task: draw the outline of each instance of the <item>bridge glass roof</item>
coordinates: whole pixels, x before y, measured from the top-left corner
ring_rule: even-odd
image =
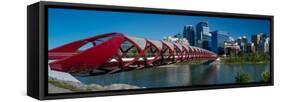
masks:
[[[163,45],[161,41],[153,40],[147,40],[152,43],[157,47],[160,49],[162,49],[162,47]]]
[[[128,37],[126,38],[130,39],[134,42],[143,50],[144,49],[146,44],[146,40],[143,38],[131,36],[125,35],[123,36]]]
[[[182,45],[188,52],[189,50],[189,49],[187,45],[183,44]]]
[[[172,44],[176,45],[182,52],[182,46],[180,44],[174,43]]]
[[[174,46],[171,42],[163,41],[162,42],[164,43],[173,50],[174,50]]]

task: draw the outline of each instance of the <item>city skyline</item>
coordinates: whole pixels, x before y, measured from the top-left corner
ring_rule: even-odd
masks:
[[[136,13],[118,12],[87,10],[64,9],[50,8],[48,13],[49,23],[48,27],[49,37],[49,49],[59,46],[71,41],[96,35],[111,32],[120,32],[125,34],[158,40],[162,39],[165,36],[182,33],[184,25],[192,25],[195,27],[197,23],[202,22],[208,22],[210,27],[210,31],[220,30],[228,32],[231,36],[235,39],[240,36],[246,36],[249,40],[253,34],[261,33],[270,34],[270,23],[268,20],[248,19],[232,18],[210,17],[197,16],[175,15],[153,14]]]

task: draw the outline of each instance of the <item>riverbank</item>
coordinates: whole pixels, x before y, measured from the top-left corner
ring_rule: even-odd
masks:
[[[248,54],[243,54],[239,55],[231,54],[227,56],[221,57],[220,57],[222,65],[223,64],[263,64],[270,63],[270,55],[266,53],[250,53]]]
[[[206,63],[206,60],[202,61],[200,60],[197,60],[193,61],[185,61],[177,63],[174,64],[179,65],[184,65],[189,64],[190,65],[203,64],[205,61]]]
[[[50,77],[48,79],[48,92],[51,93],[64,93],[81,92],[99,91],[114,90],[131,89],[136,89],[144,88],[146,87],[133,86],[135,85],[121,84],[119,83],[107,85],[104,86],[96,84],[91,84],[87,85],[82,83],[69,81],[60,80]]]

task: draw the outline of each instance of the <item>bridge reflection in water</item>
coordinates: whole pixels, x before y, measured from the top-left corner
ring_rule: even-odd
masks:
[[[214,53],[210,51],[200,48],[187,45],[189,44],[164,41],[151,40],[143,38],[125,35],[120,33],[108,33],[72,42],[58,47],[53,49],[49,50],[48,55],[48,59],[52,60],[49,64],[50,68],[53,70],[72,73],[112,73],[125,70],[140,69],[144,68],[148,66],[158,66],[168,64],[176,63],[185,61],[200,60],[215,60],[218,56]]]

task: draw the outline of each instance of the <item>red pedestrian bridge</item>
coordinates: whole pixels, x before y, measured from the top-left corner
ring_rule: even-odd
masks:
[[[147,66],[156,66],[175,63],[186,61],[201,60],[215,60],[218,56],[214,53],[210,51],[197,47],[189,46],[188,44],[173,42],[153,40],[132,36],[129,36],[121,33],[117,33],[113,33],[103,34],[83,39],[66,44],[50,50],[48,52],[49,65],[52,70],[73,73],[85,72],[104,71],[107,73],[113,73],[118,71],[134,69],[139,69],[144,68]]]

